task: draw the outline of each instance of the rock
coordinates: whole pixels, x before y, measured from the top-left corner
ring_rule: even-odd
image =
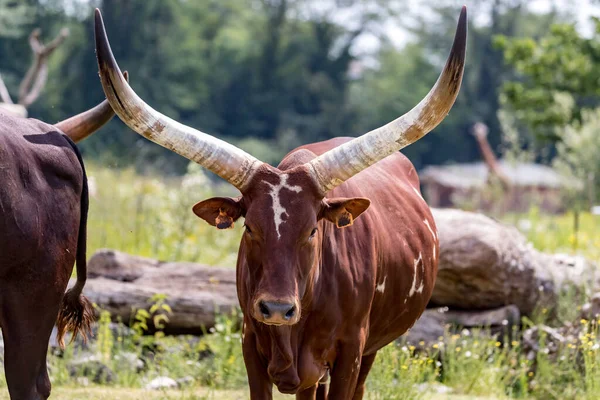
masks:
[[[600,293],[596,293],[590,298],[589,302],[583,305],[581,311],[581,318],[589,320],[597,319],[600,315]]]
[[[461,329],[465,328],[486,327],[490,328],[492,334],[499,333],[510,333],[511,327],[520,324],[520,314],[518,309],[514,304],[496,309],[481,311],[472,311],[450,310],[446,307],[425,310],[421,317],[414,325],[400,340],[405,341],[419,348],[426,348],[438,342],[440,337],[444,337],[447,325],[452,325]]]
[[[179,387],[184,387],[192,385],[194,382],[194,378],[190,376],[186,376],[182,378],[181,378],[176,381]]]
[[[527,358],[532,361],[536,360],[538,352],[541,350],[552,358],[556,355],[559,349],[568,342],[569,339],[564,335],[566,329],[556,329],[543,325],[527,329],[523,334],[522,339],[522,349]],[[540,338],[543,333],[544,337],[544,341],[540,341]],[[570,335],[570,339],[576,342],[577,340]],[[540,349],[540,342],[544,345],[542,349]]]
[[[83,354],[70,362],[67,367],[71,377],[86,377],[91,378],[94,383],[102,384],[115,382],[115,373],[95,355]]]
[[[144,361],[140,359],[136,353],[130,352],[120,352],[113,357],[117,361],[118,369],[121,370],[133,371],[137,373],[141,372],[145,367]]]
[[[145,389],[150,390],[154,390],[169,389],[178,388],[178,383],[174,379],[165,376],[161,376],[154,379],[148,383],[145,387]]]
[[[81,386],[85,387],[90,385],[90,382],[88,378],[86,377],[78,377],[76,380],[78,386]]]
[[[418,391],[422,393],[433,393],[443,395],[452,393],[453,389],[447,386],[436,382],[431,383],[422,383],[415,386]]]
[[[431,301],[432,305],[468,310],[491,309],[510,304],[517,306],[522,315],[530,315],[536,306],[552,307],[556,302],[559,292],[569,284],[580,286],[584,283],[592,283],[597,286],[597,279],[594,275],[594,267],[583,258],[563,255],[551,255],[542,253],[532,248],[523,235],[515,228],[498,222],[481,214],[447,209],[432,209],[437,228],[440,242],[439,267],[437,279]]]

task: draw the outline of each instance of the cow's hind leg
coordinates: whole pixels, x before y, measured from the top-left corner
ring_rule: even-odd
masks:
[[[362,400],[364,395],[365,389],[365,383],[368,375],[372,367],[376,357],[376,353],[362,357],[361,361],[361,365],[359,375],[357,381],[356,388],[354,393],[353,400]]]
[[[5,286],[12,288],[2,292],[2,325],[5,348],[4,367],[11,400],[44,400],[49,397],[51,386],[47,371],[46,358],[49,338],[57,315],[61,298],[60,294],[55,292],[55,288],[43,287],[33,291],[23,289],[28,286],[15,282]]]

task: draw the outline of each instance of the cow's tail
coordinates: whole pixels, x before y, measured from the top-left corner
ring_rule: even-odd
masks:
[[[72,333],[71,342],[80,334],[85,342],[91,331],[91,324],[94,319],[94,313],[92,304],[82,293],[87,277],[87,262],[86,258],[87,236],[87,223],[89,204],[88,182],[84,165],[81,155],[77,147],[71,140],[67,138],[76,154],[81,166],[83,174],[83,182],[80,207],[80,221],[77,245],[76,258],[76,267],[77,277],[75,285],[67,291],[63,299],[57,320],[57,325],[58,333],[57,337],[59,345],[64,349],[64,337],[67,331]]]

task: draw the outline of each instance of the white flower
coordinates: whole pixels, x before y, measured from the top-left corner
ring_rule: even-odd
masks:
[[[468,352],[465,352],[465,357],[467,357],[467,358],[471,357],[472,353],[470,351],[466,351]]]

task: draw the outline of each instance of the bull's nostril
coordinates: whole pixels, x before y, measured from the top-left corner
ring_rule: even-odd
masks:
[[[285,317],[285,319],[288,320],[294,316],[295,314],[295,306],[293,306],[286,312]]]
[[[259,307],[260,311],[265,318],[269,318],[270,316],[270,311],[266,304],[262,301],[260,302],[259,303]]]

